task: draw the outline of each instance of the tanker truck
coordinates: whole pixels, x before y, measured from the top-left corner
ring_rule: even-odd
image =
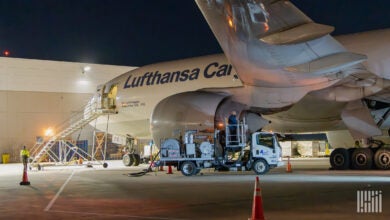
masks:
[[[265,174],[272,168],[284,165],[281,154],[282,150],[276,133],[268,132],[255,132],[251,134],[247,134],[247,130],[245,124],[236,124],[236,129],[231,129],[231,126],[226,126],[225,130],[215,130],[213,137],[195,130],[186,131],[184,137],[177,138],[168,138],[161,141],[159,156],[159,160],[156,162],[156,166],[173,166],[185,176],[190,176],[198,174],[202,169],[209,168],[213,168],[216,170],[233,171],[242,170],[252,170],[257,174]]]

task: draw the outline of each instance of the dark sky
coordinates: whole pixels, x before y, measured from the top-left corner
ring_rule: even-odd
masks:
[[[193,0],[59,0],[0,0],[0,51],[8,49],[13,57],[110,64],[139,66],[160,61],[164,61],[216,53],[220,53],[221,49],[218,44],[197,6]],[[383,28],[390,28],[390,0],[292,0],[299,8],[316,22],[336,26],[335,34],[343,34]]]

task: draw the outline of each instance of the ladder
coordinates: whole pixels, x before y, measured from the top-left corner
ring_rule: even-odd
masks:
[[[225,135],[226,133],[225,140],[226,146],[224,147],[237,147],[241,148],[246,146],[246,135],[245,124],[243,123],[238,123],[240,124],[231,125],[227,125],[225,129]]]
[[[74,115],[72,115],[70,119],[66,121],[61,125],[60,124],[56,130],[61,131],[54,135],[48,140],[40,144],[35,144],[34,148],[37,153],[34,155],[32,160],[30,164],[32,166],[36,166],[46,158],[48,157],[54,162],[64,162],[61,158],[54,153],[52,148],[60,141],[64,140],[68,136],[81,129],[100,116],[104,114],[116,113],[115,109],[98,109],[97,104],[94,100],[90,100],[83,110],[79,111]],[[75,149],[72,147],[67,147],[70,149]],[[69,122],[73,121],[73,123]]]

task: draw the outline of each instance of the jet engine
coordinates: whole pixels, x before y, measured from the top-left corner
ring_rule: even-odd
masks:
[[[198,92],[187,92],[173,95],[161,101],[155,108],[152,114],[151,125],[152,136],[156,144],[159,145],[165,138],[175,138],[178,140],[183,140],[183,136],[187,131],[192,130],[203,132],[214,132],[214,119],[216,111],[220,103],[227,95],[205,92],[196,91]]]
[[[213,137],[215,129],[223,130],[225,126],[225,121],[231,111],[236,111],[240,117],[240,120],[245,120],[248,127],[248,132],[253,132],[262,128],[268,121],[264,120],[259,114],[252,112],[248,112],[248,107],[238,102],[233,101],[229,95],[224,93],[217,93],[200,91],[182,93],[173,95],[164,99],[157,104],[152,114],[151,123],[151,130],[154,141],[159,147],[168,138],[173,138],[180,141],[187,139],[183,138],[188,131],[193,131],[196,133],[202,133]],[[204,144],[200,146],[203,157],[212,154],[214,150],[211,152],[208,145]],[[209,141],[209,136],[198,142],[200,144],[205,141]]]

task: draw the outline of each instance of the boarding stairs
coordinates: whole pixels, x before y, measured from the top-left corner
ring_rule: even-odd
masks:
[[[109,114],[116,113],[114,109],[107,108],[107,109],[98,108],[96,102],[90,101],[83,109],[73,114],[69,120],[67,120],[56,128],[55,130],[59,131],[59,132],[50,137],[48,140],[41,143],[37,143],[31,150],[31,154],[33,158],[30,165],[34,167],[46,159],[49,159],[49,161],[58,163],[62,163],[66,162],[67,155],[71,152],[77,155],[85,160],[87,159],[85,155],[89,154],[85,152],[80,152],[81,149],[67,141],[66,142],[66,137],[68,137],[75,132],[81,129],[100,116]],[[56,153],[54,149],[56,145],[62,147]]]

